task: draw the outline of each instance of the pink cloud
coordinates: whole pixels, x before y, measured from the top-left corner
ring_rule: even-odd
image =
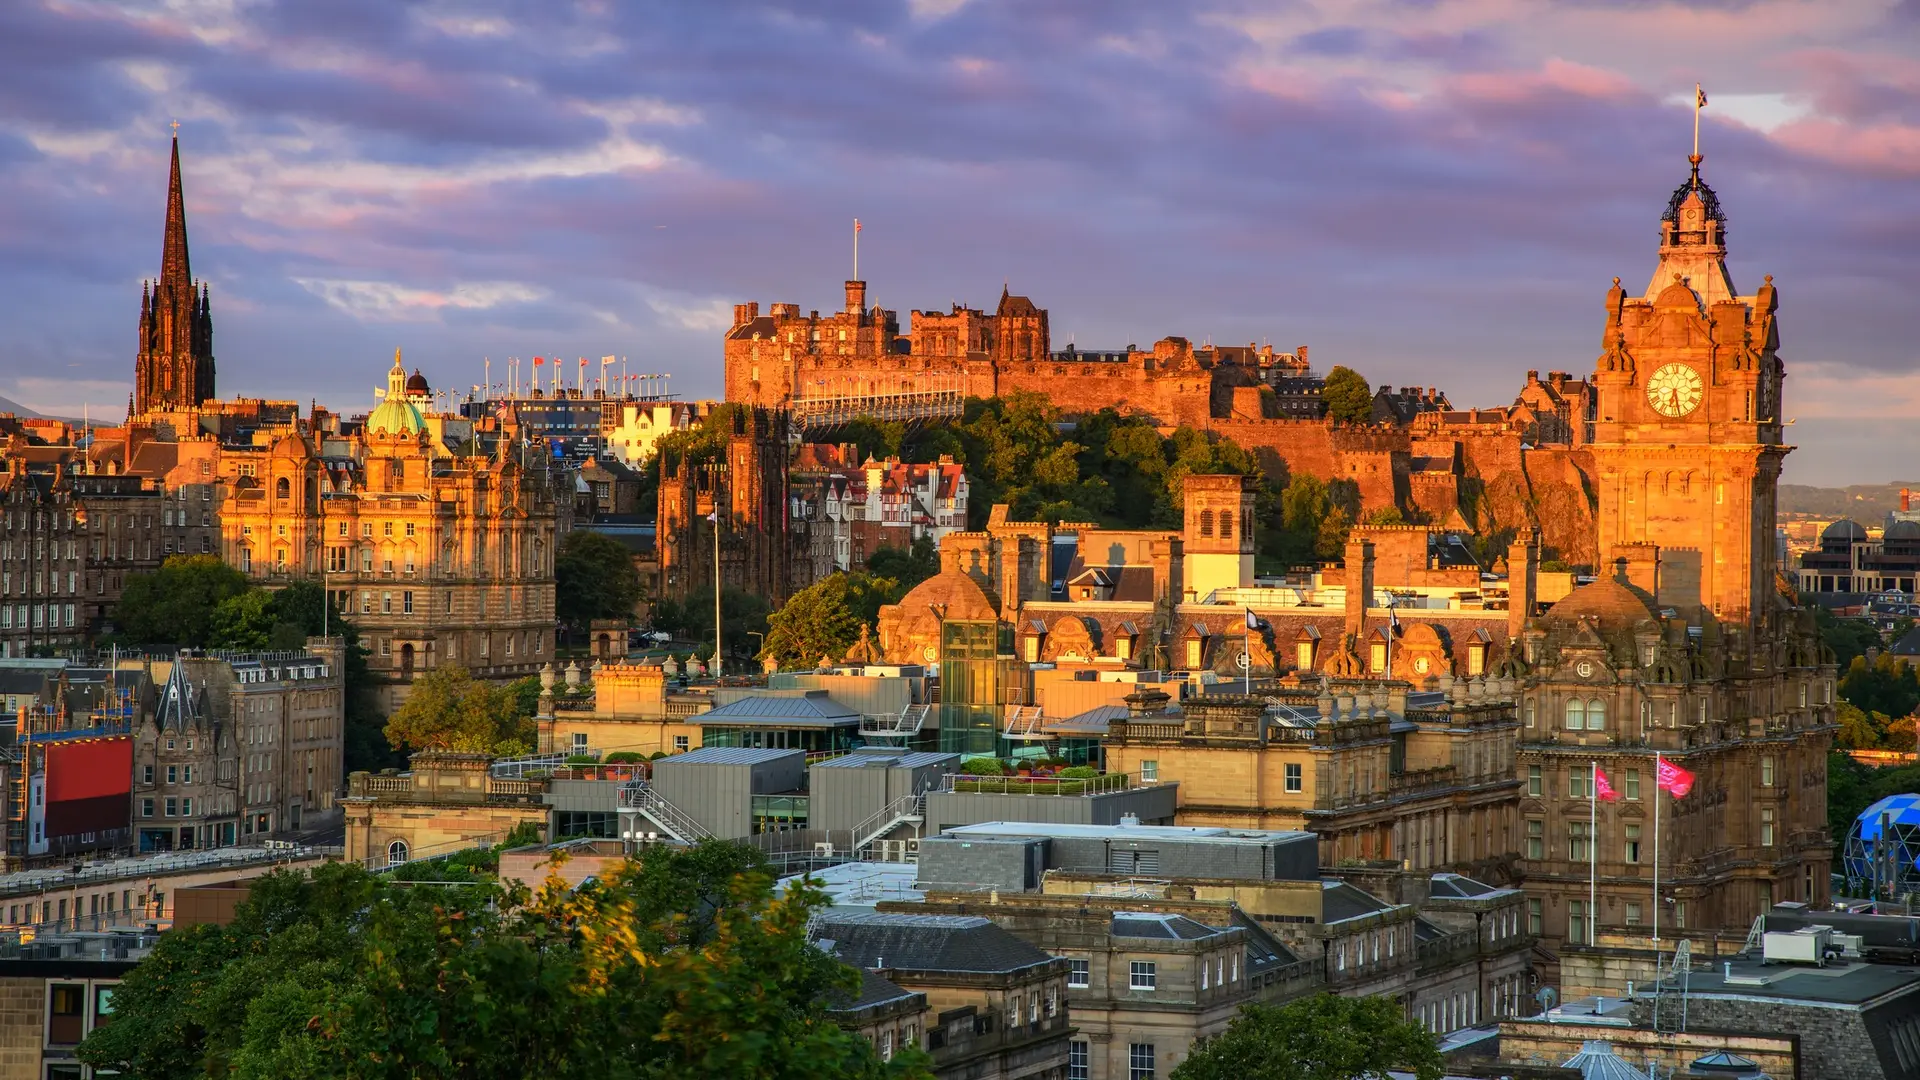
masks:
[[[1450,93],[1466,99],[1482,102],[1513,104],[1533,103],[1550,96],[1566,96],[1618,99],[1640,96],[1640,92],[1630,80],[1614,72],[1557,58],[1550,58],[1536,71],[1515,70],[1457,75],[1445,81],[1445,87]]]

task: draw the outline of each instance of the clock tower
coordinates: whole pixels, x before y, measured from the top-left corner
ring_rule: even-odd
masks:
[[[1696,153],[1689,178],[1673,192],[1660,222],[1659,263],[1643,296],[1630,296],[1616,277],[1607,297],[1603,349],[1593,377],[1592,450],[1598,487],[1598,554],[1605,565],[1620,557],[1651,571],[1656,579],[1634,582],[1655,595],[1661,607],[1750,626],[1763,619],[1768,598],[1775,595],[1775,493],[1785,454],[1781,408],[1782,366],[1777,356],[1776,294],[1770,274],[1755,295],[1738,294],[1725,267],[1726,220],[1714,191],[1702,180]],[[1647,543],[1658,547],[1658,559],[1637,557]]]

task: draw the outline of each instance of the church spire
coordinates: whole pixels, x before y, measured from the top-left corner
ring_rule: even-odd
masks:
[[[189,256],[178,140],[176,123],[172,145],[171,162],[160,285],[163,290],[172,291],[177,295],[188,295],[192,280]]]
[[[144,282],[135,378],[135,408],[140,415],[159,409],[193,408],[215,396],[215,365],[211,347],[212,331],[209,302],[204,286],[193,279],[189,257],[179,144],[176,122],[172,142],[161,271],[149,289]]]

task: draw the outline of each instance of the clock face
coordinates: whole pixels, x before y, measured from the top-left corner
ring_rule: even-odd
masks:
[[[1594,671],[1594,666],[1590,661],[1582,660],[1576,666],[1576,670],[1578,675],[1583,678],[1591,677]]]
[[[1647,381],[1647,393],[1649,402],[1656,411],[1668,417],[1681,417],[1689,414],[1697,407],[1703,397],[1703,382],[1699,374],[1691,367],[1682,363],[1671,363],[1658,368]]]

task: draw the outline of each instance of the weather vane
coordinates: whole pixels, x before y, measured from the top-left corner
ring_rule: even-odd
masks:
[[[173,135],[177,140],[177,132],[180,125],[177,120],[170,121],[170,127],[172,130]]]

